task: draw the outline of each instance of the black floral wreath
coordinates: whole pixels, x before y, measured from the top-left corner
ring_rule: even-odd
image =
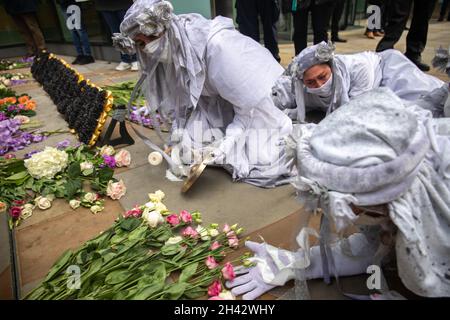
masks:
[[[64,118],[68,124],[69,128],[74,129],[77,133],[80,141],[86,144],[90,142],[97,126],[99,117],[102,113],[107,98],[106,92],[90,85],[85,80],[78,82],[79,78],[75,71],[65,66],[60,60],[50,58],[49,52],[41,52],[35,59],[31,68],[31,72],[34,78],[41,84],[56,106],[58,111]]]

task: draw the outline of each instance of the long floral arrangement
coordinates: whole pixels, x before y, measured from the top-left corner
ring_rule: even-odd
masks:
[[[76,209],[81,206],[88,207],[94,214],[104,210],[104,200],[102,196],[108,196],[114,200],[119,199],[126,193],[126,188],[122,180],[118,181],[113,177],[115,168],[129,166],[131,162],[130,152],[123,149],[117,152],[112,146],[105,146],[101,148],[91,149],[85,145],[71,146],[68,141],[62,141],[55,147],[46,146],[44,150],[37,150],[26,155],[24,159],[18,159],[14,157],[0,157],[0,212],[8,212],[9,223],[10,229],[18,226],[20,222],[30,217],[35,209],[45,210],[50,208],[55,198],[62,198],[67,200],[72,209]]]
[[[185,210],[175,213],[169,211],[162,201],[166,195],[159,190],[149,195],[149,201],[126,212],[118,217],[112,227],[85,243],[79,249],[66,251],[51,268],[43,282],[25,297],[25,299],[124,299],[129,300],[171,299],[195,299],[208,296],[213,300],[234,298],[230,292],[224,289],[223,281],[235,279],[235,272],[232,262],[220,263],[225,261],[226,254],[239,246],[238,236],[244,231],[236,225],[219,228],[218,224],[203,226],[200,212],[189,212]],[[79,281],[73,281],[73,274],[66,270],[78,269],[80,273]],[[248,256],[243,255],[235,261],[245,261]]]

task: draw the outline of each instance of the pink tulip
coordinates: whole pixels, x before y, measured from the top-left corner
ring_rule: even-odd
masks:
[[[186,237],[190,237],[196,239],[194,238],[198,238],[199,235],[197,231],[191,227],[188,227],[183,230],[182,235]]]
[[[123,216],[126,218],[133,217],[137,218],[141,216],[142,214],[142,210],[137,207],[134,208],[125,212],[125,214]]]
[[[209,269],[213,269],[217,267],[218,265],[218,264],[214,258],[215,257],[209,256],[208,256],[205,262],[205,263],[208,268]]]
[[[225,224],[223,230],[224,233],[227,233],[231,231],[231,229],[229,225],[227,224]]]
[[[227,262],[224,267],[223,267],[221,271],[224,278],[224,279],[232,281],[236,276],[234,272],[234,269],[231,263]]]
[[[175,226],[179,224],[180,222],[179,218],[176,214],[173,214],[169,215],[166,219],[166,220],[170,225]]]
[[[237,237],[235,236],[228,238],[228,246],[231,248],[237,248],[239,245],[239,241]]]
[[[22,211],[23,210],[19,207],[18,207],[15,206],[10,208],[9,212],[12,218],[17,219],[19,218]]]
[[[215,297],[219,295],[222,289],[221,283],[217,280],[215,281],[214,281],[212,285],[208,287],[208,295],[211,297]]]
[[[184,210],[183,209],[180,213],[180,217],[183,222],[186,223],[191,223],[192,221],[192,216],[188,211]]]
[[[221,244],[217,241],[213,242],[213,243],[210,248],[210,250],[215,250],[221,247]]]

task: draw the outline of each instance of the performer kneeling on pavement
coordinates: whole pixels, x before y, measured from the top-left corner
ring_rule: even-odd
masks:
[[[115,34],[112,41],[123,51],[137,51],[144,79],[139,83],[152,113],[158,111],[162,118],[173,120],[172,132],[168,144],[171,148],[171,166],[177,176],[187,175],[189,166],[201,159],[209,159],[208,164],[224,166],[232,175],[234,180],[239,180],[263,187],[272,187],[284,183],[295,174],[295,164],[284,153],[284,147],[278,143],[292,131],[292,121],[273,104],[270,91],[276,80],[284,71],[267,49],[236,31],[232,20],[221,16],[209,20],[198,14],[187,14],[175,15],[170,2],[157,0],[137,0],[129,9],[121,25],[121,34]]]
[[[305,241],[306,232],[301,232],[297,238],[300,248],[295,252],[279,249],[266,243],[246,242],[247,247],[254,251],[255,255],[251,259],[257,266],[241,269],[244,274],[227,283],[235,295],[244,294],[243,299],[254,299],[276,286],[296,277],[296,271],[301,270],[306,280],[311,279],[365,274],[369,265],[383,266],[391,258],[395,259],[398,274],[405,286],[416,295],[427,297],[450,297],[450,118],[432,118],[430,111],[412,106],[405,108],[403,101],[387,88],[379,88],[361,95],[335,111],[318,124],[303,124],[295,126],[290,144],[296,146],[299,176],[296,186],[300,200],[312,211],[319,208],[323,211],[320,232],[321,245],[309,248]],[[333,244],[330,232],[333,225],[340,236],[351,225],[358,225],[360,230],[347,238],[339,237]]]

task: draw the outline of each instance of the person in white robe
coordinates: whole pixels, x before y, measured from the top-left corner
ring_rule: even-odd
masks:
[[[162,117],[173,122],[171,137],[165,144],[171,151],[170,159],[166,157],[174,174],[178,176],[188,175],[190,165],[206,160],[208,164],[222,166],[230,171],[234,180],[247,182],[262,187],[272,187],[284,183],[295,174],[295,166],[292,160],[287,158],[279,141],[291,133],[292,124],[289,118],[275,106],[271,97],[271,89],[284,70],[266,49],[252,39],[241,34],[236,30],[231,19],[219,16],[211,20],[205,18],[198,14],[185,14],[175,15],[170,2],[157,0],[137,0],[129,9],[121,25],[121,33],[113,36],[114,44],[123,51],[137,51],[143,75],[139,85],[146,98],[150,113],[158,112]]]
[[[446,91],[444,82],[435,77],[424,73],[400,52],[392,49],[381,52],[364,52],[352,54],[334,54],[335,48],[333,44],[324,42],[307,48],[294,58],[284,75],[278,79],[272,91],[273,97],[277,106],[298,121],[304,121],[306,112],[317,109],[321,110],[328,114],[350,101],[354,97],[358,96],[363,93],[379,87],[386,87],[390,89],[400,98],[412,102],[425,97],[434,91],[433,95]]]
[[[299,245],[298,251],[288,251],[263,243],[250,242],[246,244],[255,254],[251,259],[257,265],[250,268],[238,270],[243,274],[227,284],[235,295],[244,294],[243,299],[254,299],[269,290],[299,276],[299,271],[303,280],[365,274],[370,266],[382,267],[393,257],[399,277],[406,288],[416,295],[427,297],[450,297],[450,118],[432,118],[431,112],[416,106],[405,107],[404,102],[388,88],[378,88],[358,96],[335,111],[318,124],[299,124],[294,127],[291,146],[296,147],[299,176],[295,185],[298,191],[298,199],[305,205],[305,209],[314,211],[319,207],[323,213],[320,231],[321,246],[309,247],[307,239],[309,234],[315,234],[304,228],[296,238]],[[383,281],[378,289],[385,298],[400,297],[389,290],[387,283]],[[346,238],[341,236],[350,226],[360,226],[359,231]],[[388,208],[383,216],[383,210],[372,210],[374,206]],[[335,242],[330,230],[336,230]]]

